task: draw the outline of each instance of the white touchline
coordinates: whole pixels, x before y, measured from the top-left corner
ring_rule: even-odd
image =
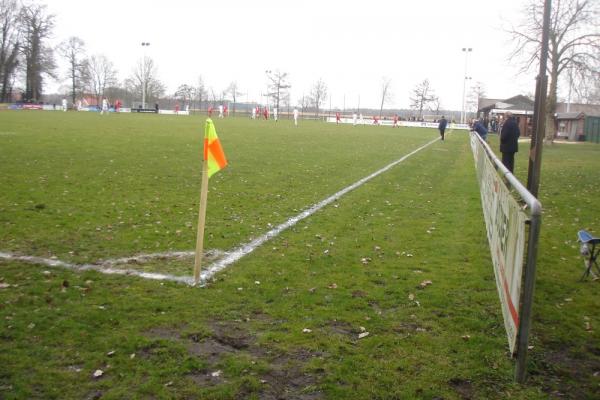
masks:
[[[441,138],[436,138],[406,155],[358,181],[316,204],[299,214],[295,216],[259,237],[237,248],[230,252],[224,257],[208,266],[201,274],[200,280],[205,284],[213,275],[239,260],[244,256],[250,253],[267,241],[304,219],[313,214],[347,193],[361,186],[370,180],[387,171],[401,162],[439,140]]]
[[[221,271],[253,251],[267,241],[277,236],[283,231],[293,226],[349,192],[361,186],[367,182],[392,168],[440,139],[436,138],[416,149],[406,155],[323,200],[255,239],[234,249],[223,257],[208,266],[200,275],[201,286],[205,286],[208,281],[217,273]],[[126,264],[132,261],[143,261],[155,258],[163,258],[184,257],[194,255],[193,251],[178,252],[143,254],[131,257],[108,260],[95,264],[73,264],[54,259],[50,259],[32,256],[21,256],[0,252],[0,259],[20,261],[52,267],[60,267],[80,271],[92,270],[107,274],[130,275],[147,279],[172,281],[193,285],[193,276],[180,276],[140,271],[132,269],[126,269],[112,268],[119,264]]]

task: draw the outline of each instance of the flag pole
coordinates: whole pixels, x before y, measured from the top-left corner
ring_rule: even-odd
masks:
[[[206,213],[207,205],[208,183],[208,160],[204,159],[203,161],[200,199],[197,234],[195,258],[194,269],[194,285],[198,285],[200,277],[201,264],[203,255],[203,248]]]

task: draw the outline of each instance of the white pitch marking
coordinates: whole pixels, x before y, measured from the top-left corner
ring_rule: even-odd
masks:
[[[347,193],[359,187],[365,183],[390,169],[435,142],[440,140],[440,138],[436,138],[408,154],[349,186],[339,191],[331,196],[312,206],[308,209],[297,215],[287,220],[287,221],[248,243],[241,246],[226,254],[226,256],[208,266],[206,270],[201,275],[200,279],[203,285],[214,275],[253,251],[261,245],[297,223],[318,211]]]
[[[221,271],[253,251],[267,241],[277,236],[283,231],[291,227],[300,221],[308,217],[339,198],[392,168],[440,139],[436,138],[406,155],[334,194],[309,208],[248,243],[242,245],[230,252],[226,252],[224,257],[209,265],[200,275],[201,286],[205,286],[208,280]],[[0,259],[19,261],[80,271],[92,270],[106,274],[129,275],[136,276],[147,279],[172,281],[193,285],[194,281],[192,276],[178,276],[167,274],[145,272],[132,269],[124,269],[112,268],[116,265],[134,262],[141,262],[156,258],[181,258],[193,255],[194,251],[142,254],[137,256],[106,260],[98,264],[73,264],[58,260],[31,256],[21,256],[0,252]]]

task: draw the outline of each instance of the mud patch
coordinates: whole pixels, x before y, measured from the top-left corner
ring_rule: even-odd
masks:
[[[194,384],[204,387],[216,386],[243,378],[245,374],[253,375],[262,382],[259,389],[241,386],[242,397],[248,397],[253,394],[262,399],[292,399],[309,400],[320,399],[324,396],[317,388],[324,370],[318,366],[311,371],[306,371],[306,365],[317,358],[322,360],[327,356],[325,353],[302,348],[289,351],[264,347],[257,343],[255,336],[249,332],[246,324],[239,322],[217,321],[209,322],[207,331],[183,334],[183,328],[159,327],[148,330],[145,336],[158,339],[138,351],[141,358],[149,358],[162,349],[161,340],[170,341],[184,345],[190,355],[203,361],[203,368],[186,375]],[[223,359],[232,357],[250,359],[253,365],[267,365],[269,370],[251,368],[240,375],[227,376],[220,370]],[[336,333],[349,336],[354,334],[349,323],[333,321],[332,326]],[[271,324],[267,316],[257,314],[265,319],[264,323]]]
[[[358,334],[356,330],[352,326],[352,325],[346,322],[340,321],[333,321],[325,328],[335,334],[354,338]]]
[[[563,348],[549,349],[540,355],[541,361],[536,375],[540,375],[544,383],[544,391],[551,394],[556,397],[575,399],[589,398],[593,394],[588,390],[591,386],[583,383],[599,376],[600,376],[600,361],[594,351],[591,351],[587,354],[578,354],[570,352],[568,348],[562,347]],[[586,346],[587,350],[595,349],[599,349],[595,346]],[[583,384],[578,386],[577,381]]]
[[[403,334],[410,333],[427,332],[427,328],[421,326],[415,323],[401,323],[393,328],[393,330],[397,333]]]
[[[205,361],[211,364],[217,364],[223,355],[233,354],[237,351],[236,348],[221,343],[211,338],[207,338],[198,342],[192,342],[187,345],[187,349],[190,354],[201,358]]]
[[[221,322],[212,325],[213,334],[212,337],[214,340],[227,347],[231,347],[237,350],[247,349],[255,342],[255,338],[249,334],[237,324]]]
[[[453,378],[448,381],[448,384],[460,395],[461,399],[469,400],[473,398],[473,389],[471,381],[469,380],[458,378]]]

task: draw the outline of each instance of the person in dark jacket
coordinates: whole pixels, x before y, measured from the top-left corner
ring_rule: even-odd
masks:
[[[477,132],[480,137],[481,137],[485,142],[487,137],[488,131],[482,122],[478,120],[476,120],[473,126],[473,131]]]
[[[442,142],[444,140],[444,136],[445,130],[447,126],[447,121],[443,115],[439,122],[438,128],[440,132]]]
[[[510,112],[506,112],[506,119],[502,127],[500,137],[500,151],[502,154],[502,162],[511,173],[513,173],[514,165],[514,156],[517,151],[518,153],[518,139],[520,135],[520,131],[516,120]]]

